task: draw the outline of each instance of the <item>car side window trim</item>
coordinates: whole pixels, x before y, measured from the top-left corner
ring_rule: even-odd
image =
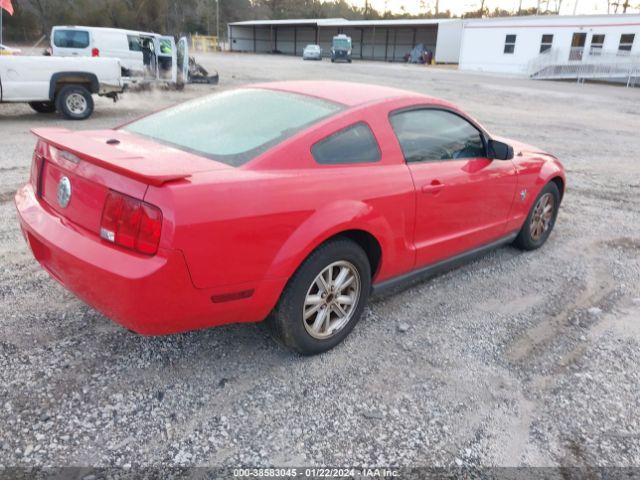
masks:
[[[414,111],[423,111],[427,110],[432,111],[440,111],[455,115],[465,121],[476,130],[477,130],[481,138],[483,145],[483,155],[488,158],[488,145],[490,137],[488,133],[479,125],[474,121],[463,114],[455,110],[445,106],[423,105],[411,105],[413,106],[403,107],[390,111],[388,115],[389,124],[401,149],[406,164],[415,163],[423,163],[446,162],[457,159],[425,159],[414,161],[407,161],[397,133],[394,128],[391,119],[393,116],[404,113]]]
[[[365,121],[360,120],[341,128],[313,143],[310,148],[311,155],[316,163],[320,165],[340,166],[347,165],[364,165],[381,162],[382,158],[382,154],[379,143],[371,126]],[[321,162],[317,159],[314,153],[314,149],[323,145],[340,135],[358,127],[362,126],[367,129],[373,143],[372,146],[375,146],[376,152],[375,158],[365,160],[351,161]]]

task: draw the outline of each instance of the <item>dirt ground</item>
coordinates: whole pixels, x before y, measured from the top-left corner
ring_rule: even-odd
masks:
[[[220,71],[220,86],[189,86],[182,92],[157,91],[125,95],[116,105],[100,98],[91,120],[70,123],[57,116],[34,114],[28,106],[0,104],[0,466],[320,466],[640,466],[640,90],[603,85],[543,82],[411,65],[360,62],[336,64],[265,55],[218,54],[197,56],[205,66]],[[304,359],[277,346],[261,324],[236,325],[161,338],[142,338],[119,327],[65,291],[36,264],[19,231],[13,201],[14,192],[28,177],[34,138],[28,130],[39,126],[87,129],[111,127],[158,108],[190,98],[252,82],[306,78],[346,80],[382,84],[418,91],[456,102],[492,131],[533,144],[560,156],[567,168],[568,188],[554,232],[543,249],[525,254],[508,246],[463,267],[372,304],[348,340],[328,354]]]

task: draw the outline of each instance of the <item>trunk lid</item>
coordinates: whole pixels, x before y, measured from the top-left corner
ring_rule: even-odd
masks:
[[[32,131],[40,140],[35,152],[36,161],[40,162],[37,186],[40,198],[62,217],[99,235],[101,217],[107,195],[111,189],[142,200],[149,185],[160,186],[168,182],[186,180],[198,172],[232,168],[224,164],[148,140],[130,133],[116,130],[106,130],[75,132],[64,129],[37,129]]]

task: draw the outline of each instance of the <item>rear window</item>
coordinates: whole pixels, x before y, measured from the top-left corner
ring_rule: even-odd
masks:
[[[80,30],[56,30],[54,33],[54,44],[56,47],[67,48],[86,48],[89,46],[90,42],[89,32]]]
[[[234,166],[240,166],[277,144],[319,121],[341,110],[344,106],[312,97],[284,92],[248,88],[208,96],[170,108],[126,125],[123,130],[139,135]]]

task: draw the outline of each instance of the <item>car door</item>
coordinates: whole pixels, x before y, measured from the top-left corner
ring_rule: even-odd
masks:
[[[416,250],[416,266],[420,267],[454,256],[463,252],[489,243],[503,236],[508,215],[516,189],[516,170],[512,160],[492,160],[487,157],[486,136],[474,123],[456,112],[440,108],[414,108],[392,113],[390,119],[414,182],[416,203],[416,217],[414,239]]]
[[[158,39],[158,58],[159,72],[161,79],[170,80],[171,83],[177,83],[178,73],[176,46],[174,38],[170,36],[160,36]]]
[[[186,37],[181,37],[178,42],[177,47],[177,67],[178,71],[177,74],[178,83],[183,84],[188,83],[189,71],[189,56],[188,41]]]

